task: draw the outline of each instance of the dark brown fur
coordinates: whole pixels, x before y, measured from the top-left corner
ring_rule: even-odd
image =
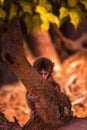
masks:
[[[43,68],[47,73],[48,71],[49,75],[46,79],[50,84],[51,82],[51,84],[55,89],[55,94],[57,95],[58,101],[59,111],[61,116],[60,117],[61,120],[65,122],[68,120],[70,120],[72,118],[71,103],[71,102],[68,96],[60,91],[60,87],[58,83],[56,82],[55,81],[52,75],[54,64],[52,61],[44,57],[42,57],[36,60],[35,61],[33,65],[33,66],[36,70],[38,72],[42,71]],[[33,114],[33,117],[36,112],[35,111],[34,100],[32,96],[30,96],[27,92],[26,96],[28,104],[31,109],[31,113],[34,113],[32,114],[31,115],[31,119]]]

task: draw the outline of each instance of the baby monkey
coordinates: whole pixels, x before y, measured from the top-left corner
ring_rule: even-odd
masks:
[[[40,57],[42,58],[39,58],[34,62],[33,67],[37,70],[35,71],[39,72],[39,74],[46,80],[50,82],[48,83],[50,83],[58,90],[56,91],[60,91],[60,87],[54,80],[53,76],[52,76],[54,65],[54,63],[49,59],[44,57]]]
[[[54,87],[55,87],[55,93],[58,97],[58,102],[59,110],[61,117],[60,116],[61,120],[63,120],[67,121],[65,120],[72,117],[71,104],[71,102],[67,95],[66,95],[60,91],[60,87],[58,83],[56,83],[52,75],[54,66],[54,63],[49,59],[44,57],[40,57],[42,58],[39,58],[36,60],[35,61],[33,65],[33,66],[40,75],[46,80]],[[34,117],[36,113],[34,103],[34,98],[27,93],[26,96],[28,104],[28,106],[29,106],[31,110],[31,115],[30,113],[31,118],[35,118]]]

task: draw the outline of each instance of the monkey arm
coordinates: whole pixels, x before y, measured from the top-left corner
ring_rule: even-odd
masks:
[[[26,97],[27,103],[29,107],[31,110],[30,115],[30,119],[34,119],[34,118],[36,114],[35,104],[34,103],[38,100],[33,96],[31,96],[27,91],[26,93]]]
[[[65,94],[61,92],[62,93],[58,94],[58,100],[59,110],[61,114],[61,120],[65,122],[72,119],[73,117],[73,113],[71,109],[72,107],[71,102],[68,96]]]
[[[29,96],[31,95],[27,92],[26,95],[27,103],[29,107],[31,110],[35,109],[34,101],[34,97],[33,96]]]

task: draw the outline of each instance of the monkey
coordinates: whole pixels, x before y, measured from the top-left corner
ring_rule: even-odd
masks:
[[[60,87],[58,83],[55,82],[53,76],[52,76],[54,65],[54,63],[49,59],[45,57],[40,57],[42,58],[38,58],[37,61],[36,59],[33,65],[33,67],[37,70],[35,71],[39,72],[40,75],[46,80],[53,85],[58,92],[60,91]]]
[[[60,86],[56,81],[55,83],[55,81],[52,74],[53,73],[54,63],[49,59],[45,57],[41,57],[37,59],[36,59],[33,64],[33,66],[38,73],[46,80],[55,88],[55,93],[58,97],[58,102],[56,103],[58,103],[60,115],[61,115],[60,118],[62,121],[66,121],[66,119],[68,120],[72,118],[73,114],[72,116],[72,112],[71,107],[72,107],[71,102],[68,96],[62,92],[61,93]],[[31,112],[31,118],[35,118],[34,117],[36,114],[36,112],[34,104],[34,98],[27,93],[26,96],[28,104],[29,108],[30,106]]]
[[[32,96],[27,92],[26,93],[26,98],[28,106],[30,109],[30,120],[32,121],[35,117],[37,115],[34,102],[35,102],[35,98]]]

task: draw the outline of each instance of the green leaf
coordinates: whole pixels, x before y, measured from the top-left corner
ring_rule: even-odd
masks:
[[[84,5],[86,10],[87,10],[87,0],[80,0],[80,2]]]
[[[68,0],[68,3],[69,7],[73,7],[77,4],[78,0]]]
[[[41,22],[41,18],[40,20],[39,14],[38,16],[37,14],[33,16],[32,19],[32,23],[34,27],[39,28],[40,28]]]
[[[30,13],[28,14],[32,15],[32,8],[30,3],[26,1],[21,1],[17,3],[19,3],[19,4],[22,8],[25,13]]]
[[[0,8],[0,18],[4,19],[6,15],[6,11],[5,13],[4,9]]]
[[[71,23],[74,25],[75,29],[77,29],[81,19],[79,14],[75,9],[71,9],[73,10],[70,10],[69,14]]]
[[[30,32],[32,28],[32,17],[28,15],[27,14],[24,18],[25,26],[26,24],[27,33],[31,33]]]
[[[17,9],[18,9],[16,5],[12,3],[10,6],[10,12],[9,17],[9,21],[13,19],[17,14]]]
[[[61,7],[59,10],[59,14],[60,12],[59,16],[60,20],[61,20],[66,17],[68,16],[69,12],[67,8]]]
[[[43,5],[48,1],[46,0],[39,0],[39,4],[42,5]]]

